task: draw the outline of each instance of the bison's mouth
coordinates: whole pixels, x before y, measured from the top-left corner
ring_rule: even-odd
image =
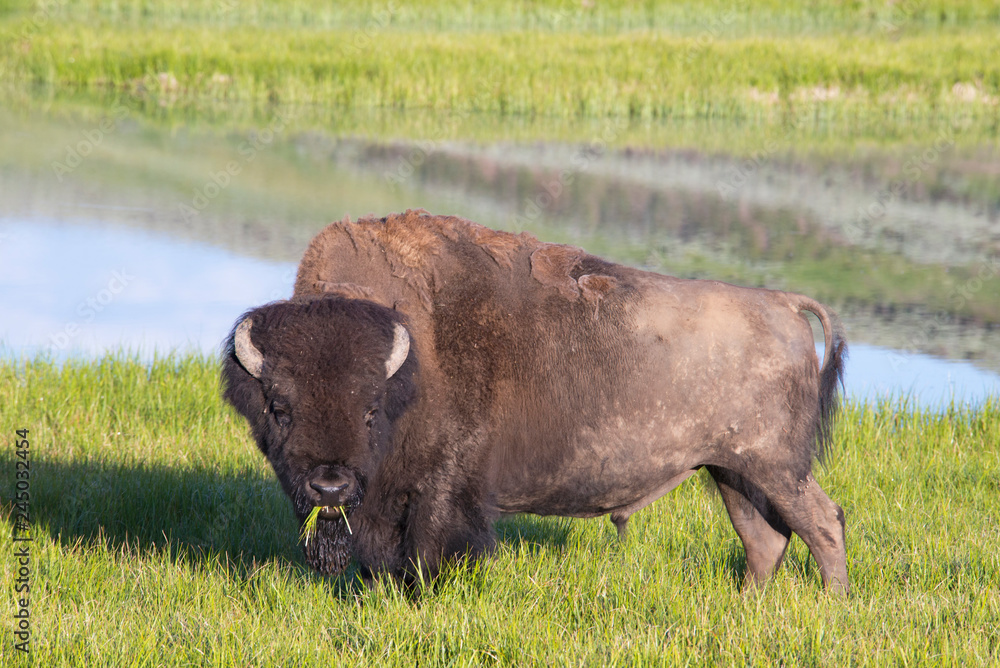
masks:
[[[326,466],[315,469],[297,485],[299,492],[294,498],[293,503],[303,527],[311,511],[318,506],[322,508],[316,516],[315,532],[303,545],[305,559],[312,568],[325,575],[337,575],[345,570],[352,556],[352,537],[349,522],[352,518],[352,514],[360,505],[364,496],[365,483],[364,476],[345,468]]]
[[[345,519],[338,510],[330,509],[320,512],[315,536],[303,544],[304,555],[307,562],[314,570],[326,575],[337,575],[345,570],[351,558],[351,537]]]
[[[335,507],[325,506],[319,511],[318,515],[319,519],[324,520],[345,520],[345,519],[342,513],[341,507]]]

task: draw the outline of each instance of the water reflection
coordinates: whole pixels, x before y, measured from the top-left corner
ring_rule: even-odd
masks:
[[[8,356],[33,355],[44,352],[62,360],[71,355],[95,356],[107,350],[128,349],[148,358],[157,353],[194,350],[213,355],[236,319],[247,308],[291,295],[295,264],[250,258],[203,243],[178,240],[167,235],[103,224],[94,220],[57,221],[49,219],[18,220],[0,220],[3,260],[0,264],[0,310],[5,316],[0,334]],[[884,396],[908,396],[919,405],[938,406],[954,400],[972,402],[1000,393],[1000,376],[965,362],[944,361],[931,356],[854,343],[848,363],[846,389],[850,396],[872,399]]]
[[[146,356],[178,350],[197,350],[213,355],[238,316],[247,308],[290,295],[294,279],[294,265],[249,258],[202,243],[179,241],[165,235],[104,225],[94,221],[59,222],[45,219],[29,221],[0,220],[3,260],[0,264],[0,312],[4,313],[0,335],[9,355],[20,356],[47,353],[60,360],[70,356],[90,356],[121,348]]]
[[[1000,396],[1000,375],[977,367],[967,362],[941,359],[918,353],[909,353],[884,347],[861,344],[855,344],[850,347],[845,376],[846,395],[856,399],[872,401],[887,399],[894,402],[904,398],[919,406],[938,407],[954,403],[977,404],[988,398]],[[817,346],[820,354],[823,347]]]

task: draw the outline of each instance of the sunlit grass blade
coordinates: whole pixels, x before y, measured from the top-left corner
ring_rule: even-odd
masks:
[[[314,506],[304,522],[300,534],[300,541],[308,545],[310,540],[315,536],[318,528],[318,518],[321,511],[328,510],[330,506]],[[346,509],[342,506],[337,506],[334,508],[340,512],[344,520],[349,533],[353,533],[346,514]]]
[[[300,534],[300,541],[307,545],[317,532],[318,520],[319,513],[327,508],[326,506],[314,506],[304,522]]]

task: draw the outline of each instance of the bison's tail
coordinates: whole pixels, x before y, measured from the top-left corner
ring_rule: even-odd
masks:
[[[816,455],[822,462],[824,455],[825,447],[831,435],[832,423],[839,406],[839,398],[838,387],[843,388],[844,367],[847,356],[847,347],[844,329],[836,314],[823,305],[807,297],[799,296],[799,311],[808,311],[816,315],[822,324],[825,340],[825,353],[820,375],[819,400],[819,422],[816,434]]]

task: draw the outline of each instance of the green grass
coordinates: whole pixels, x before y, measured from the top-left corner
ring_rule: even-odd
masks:
[[[737,591],[744,567],[742,551],[719,500],[700,477],[635,516],[628,542],[618,544],[610,522],[518,517],[499,523],[500,548],[491,560],[449,570],[413,603],[388,586],[365,590],[350,577],[330,581],[309,573],[300,557],[295,519],[272,474],[252,443],[244,423],[219,400],[217,362],[199,357],[169,357],[145,365],[120,354],[57,365],[38,359],[0,365],[0,427],[9,443],[18,427],[31,429],[32,591],[33,666],[305,665],[847,665],[987,665],[1000,659],[1000,511],[1000,403],[926,413],[901,401],[847,407],[838,423],[830,462],[816,471],[823,486],[846,509],[852,594],[846,601],[822,593],[816,569],[801,541],[794,539],[785,566],[762,596]],[[5,516],[9,514],[15,456],[9,447],[0,455]],[[13,569],[3,568],[2,588],[12,591]],[[14,551],[7,531],[0,543],[5,558]],[[10,635],[4,633],[3,664],[11,655]]]
[[[1000,61],[995,29],[970,29],[957,34],[920,35],[893,40],[864,36],[827,36],[725,39],[700,46],[696,39],[646,31],[613,35],[514,33],[476,35],[475,39],[451,33],[401,33],[381,42],[376,49],[350,49],[351,31],[309,31],[242,27],[223,32],[205,26],[138,30],[110,25],[56,24],[24,41],[17,39],[17,23],[0,26],[0,62],[7,80],[64,87],[130,90],[142,85],[168,98],[268,101],[342,108],[392,108],[558,117],[709,118],[740,119],[782,115],[790,110],[810,110],[816,122],[884,123],[947,114],[996,120],[1000,91]]]
[[[363,0],[347,3],[332,3],[321,0],[187,0],[62,0],[57,4],[34,3],[29,0],[5,0],[0,3],[0,14],[29,15],[40,5],[52,20],[106,20],[134,24],[208,23],[222,25],[289,26],[307,28],[386,26],[408,29],[502,31],[515,29],[613,31],[653,28],[683,33],[730,34],[751,31],[757,32],[855,30],[929,30],[1000,22],[1000,5],[994,0],[917,0],[910,2],[855,0],[757,0],[753,2],[670,0],[604,0],[586,3],[579,0],[417,0]]]
[[[780,148],[933,142],[943,122],[965,119],[962,142],[971,145],[995,144],[1000,121],[1000,3],[995,0],[884,2],[796,1],[743,4],[717,0],[708,3],[548,0],[518,2],[442,0],[342,3],[301,0],[230,2],[226,0],[72,0],[48,5],[11,0],[0,4],[0,95],[35,110],[57,99],[110,107],[125,100],[144,116],[198,122],[237,123],[272,112],[276,105],[294,108],[299,122],[338,135],[477,140],[588,141],[605,130],[594,125],[606,119],[629,119],[630,127],[613,133],[612,146],[681,147],[753,153],[761,144],[748,137],[770,136]]]

